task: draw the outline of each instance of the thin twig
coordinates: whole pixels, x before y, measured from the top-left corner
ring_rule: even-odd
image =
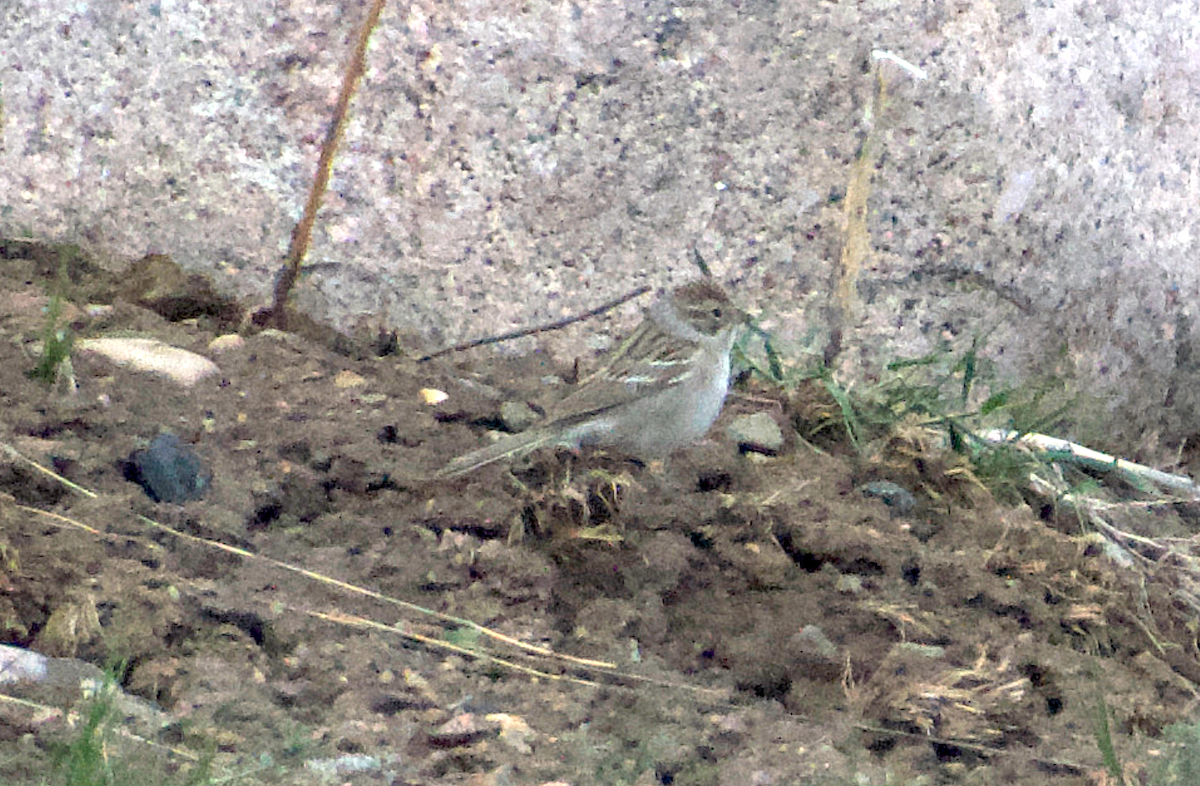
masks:
[[[490,336],[472,340],[449,347],[419,358],[418,362],[425,362],[452,353],[487,345],[560,329],[576,322],[585,320],[603,313],[644,294],[651,288],[643,285],[626,294],[606,302],[588,311],[539,326],[521,329],[496,336]]]

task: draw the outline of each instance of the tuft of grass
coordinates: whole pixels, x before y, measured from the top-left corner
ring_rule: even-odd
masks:
[[[1097,698],[1093,720],[1093,733],[1105,767],[1117,783],[1125,783],[1124,772],[1115,748],[1111,731],[1109,709],[1101,689],[1097,694]]]
[[[69,248],[65,247],[58,251],[59,262],[56,282],[46,310],[46,317],[42,333],[42,351],[37,363],[27,374],[30,378],[39,380],[49,387],[53,385],[65,376],[73,376],[70,360],[74,337],[69,328],[60,324],[67,297],[69,282],[69,260],[73,253]]]
[[[68,742],[51,747],[51,758],[54,775],[52,783],[60,783],[66,786],[104,786],[118,782],[113,762],[109,760],[108,751],[115,711],[111,698],[110,685],[106,682],[105,688],[99,692],[88,708],[85,721],[74,738]]]
[[[1007,504],[1021,504],[1031,471],[1044,467],[1045,460],[1018,445],[985,443],[974,435],[990,428],[1000,428],[1023,433],[1042,432],[1055,433],[1065,430],[1080,403],[1080,396],[1069,391],[1066,381],[1052,376],[1013,387],[1001,384],[995,365],[986,354],[987,334],[977,335],[968,347],[956,349],[947,341],[922,356],[896,360],[887,364],[877,381],[849,386],[840,383],[815,354],[803,360],[783,355],[769,334],[752,326],[748,339],[738,345],[737,363],[763,382],[788,393],[795,426],[803,439],[829,447],[839,436],[858,456],[877,456],[886,443],[912,444],[905,454],[914,459],[928,458],[940,448],[948,448],[979,482]]]
[[[48,747],[52,766],[50,784],[66,786],[104,786],[120,782],[109,753],[114,727],[118,720],[114,697],[118,667],[113,667],[106,671],[103,683],[92,698],[82,714],[82,724],[77,728],[77,732],[69,741],[53,743]]]
[[[118,677],[125,671],[125,664],[113,661],[105,671],[103,681],[81,711],[74,733],[64,740],[50,743],[47,749],[50,761],[49,773],[41,780],[42,786],[203,786],[216,783],[212,771],[214,751],[210,751],[184,772],[178,774],[170,762],[164,762],[157,749],[148,741],[130,737],[121,733],[124,716],[118,704]]]

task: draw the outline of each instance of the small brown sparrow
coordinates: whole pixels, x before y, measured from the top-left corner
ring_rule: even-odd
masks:
[[[642,458],[662,457],[703,437],[718,416],[728,391],[731,347],[743,316],[717,284],[703,279],[681,287],[650,306],[642,323],[606,360],[603,366],[548,410],[544,422],[450,461],[434,478],[453,478],[493,462],[522,456],[547,445],[612,447]]]

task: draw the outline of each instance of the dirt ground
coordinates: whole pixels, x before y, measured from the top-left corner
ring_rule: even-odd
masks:
[[[242,773],[239,783],[701,784],[1108,783],[1095,728],[1106,707],[1119,758],[1133,776],[1149,771],[1162,748],[1153,738],[1195,709],[1195,627],[1163,628],[1171,604],[1052,512],[1004,505],[924,452],[884,465],[860,461],[834,434],[821,448],[793,437],[799,404],[760,386],[740,389],[706,442],[649,467],[612,455],[548,453],[437,485],[413,479],[483,442],[497,415],[491,391],[539,397],[549,368],[538,355],[494,365],[469,355],[421,364],[396,354],[355,358],[291,334],[265,331],[217,351],[208,343],[234,328],[232,312],[175,298],[129,297],[119,280],[77,278],[66,317],[81,335],[146,334],[215,359],[220,371],[188,389],[78,351],[72,358],[79,391],[72,396],[28,378],[47,303],[45,261],[10,252],[0,268],[0,437],[23,456],[98,494],[90,499],[13,455],[0,462],[3,642],[100,665],[123,658],[122,688],[167,714],[153,736],[161,767],[187,768],[188,756],[215,750],[217,773]],[[207,496],[184,504],[154,503],[128,478],[130,457],[165,429],[193,447],[213,473]],[[0,782],[41,782],[48,742],[67,734],[61,723],[6,710],[0,736]],[[792,435],[780,456],[740,454],[723,434],[730,417],[767,411]],[[891,480],[916,494],[916,508],[897,515],[862,485]],[[450,394],[441,405],[424,403],[426,387]]]

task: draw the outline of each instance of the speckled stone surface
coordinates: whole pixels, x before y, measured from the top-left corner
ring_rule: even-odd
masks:
[[[843,372],[871,374],[889,360],[988,332],[987,354],[1008,374],[1048,368],[1078,374],[1125,416],[1117,425],[1149,443],[1196,433],[1200,368],[1193,356],[1198,278],[1200,18],[1191,2],[807,3],[755,0],[737,3],[429,1],[390,5],[372,39],[368,65],[320,220],[298,302],[339,327],[386,324],[421,335],[431,344],[563,316],[645,283],[659,286],[693,276],[697,252],[785,337],[818,332],[842,240],[843,201],[874,86],[872,49],[889,49],[929,72],[922,82],[887,64],[889,91],[867,217],[872,253],[859,283],[862,304],[842,358]],[[79,241],[112,260],[163,252],[243,296],[264,298],[303,201],[349,45],[366,7],[361,2],[5,2],[0,13],[0,233]],[[566,333],[551,343],[563,353],[605,343],[605,322]],[[632,304],[611,317],[620,326],[636,317]]]

